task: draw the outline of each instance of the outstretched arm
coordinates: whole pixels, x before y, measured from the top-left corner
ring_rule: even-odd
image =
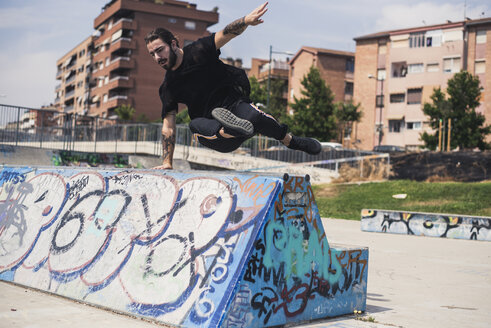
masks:
[[[268,2],[266,2],[258,7],[246,16],[242,17],[227,25],[224,29],[220,31],[215,34],[215,45],[218,50],[235,37],[239,35],[249,26],[254,26],[263,23],[262,16],[266,13],[267,9]]]

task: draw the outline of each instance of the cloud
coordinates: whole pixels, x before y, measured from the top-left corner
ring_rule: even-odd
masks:
[[[387,5],[381,8],[381,16],[376,20],[374,32],[427,25],[444,23],[448,20],[455,21],[462,21],[464,18],[464,7],[462,3],[453,3],[422,2],[411,4],[393,4]],[[487,6],[482,5],[472,8],[468,8],[466,16],[473,15],[473,18],[480,18],[475,16],[475,12],[485,11]]]

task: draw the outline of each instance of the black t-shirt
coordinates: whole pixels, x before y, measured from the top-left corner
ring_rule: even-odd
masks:
[[[215,34],[202,38],[188,45],[183,48],[183,60],[180,66],[174,71],[171,70],[167,71],[163,82],[159,89],[159,93],[162,103],[162,119],[168,113],[172,111],[177,111],[177,107],[178,103],[182,103],[188,106],[188,113],[191,119],[198,117],[210,117],[211,110],[216,107],[225,107],[241,98],[243,94],[248,95],[248,81],[244,71],[235,68],[225,64],[219,59],[220,51],[216,47],[214,39]],[[235,92],[237,85],[241,91],[246,88],[245,93],[240,93]],[[245,83],[247,84],[241,90],[240,87]],[[244,76],[247,81],[244,81]]]

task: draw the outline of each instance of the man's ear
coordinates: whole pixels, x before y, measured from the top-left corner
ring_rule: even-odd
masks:
[[[171,42],[171,46],[174,52],[175,51],[178,49],[177,43],[175,39],[174,38]]]

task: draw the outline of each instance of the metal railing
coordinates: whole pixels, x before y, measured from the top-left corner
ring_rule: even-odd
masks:
[[[48,110],[5,105],[0,105],[0,144],[75,151],[138,154],[145,154],[161,156],[161,123],[132,123],[116,120]],[[338,171],[339,167],[342,163],[355,167],[362,165],[361,161],[368,158],[375,161],[389,162],[388,156],[366,151],[347,149],[337,150],[326,148],[318,155],[313,156],[305,153],[288,149],[277,140],[262,136],[256,136],[245,141],[234,153],[266,159],[290,163],[303,163],[307,165]],[[187,153],[191,147],[204,147],[195,141],[187,125],[178,125],[176,130],[176,145],[184,146]],[[34,119],[29,122],[23,122],[23,115],[29,113],[35,112]]]

